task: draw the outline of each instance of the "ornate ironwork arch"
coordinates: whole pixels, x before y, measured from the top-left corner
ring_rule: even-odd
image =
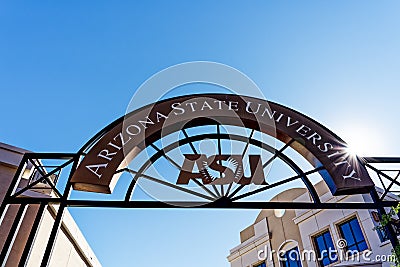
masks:
[[[184,96],[168,99],[143,107],[124,116],[111,123],[94,136],[76,153],[31,153],[25,154],[0,208],[0,224],[10,205],[19,205],[19,210],[0,255],[0,263],[5,263],[17,231],[19,223],[28,205],[39,205],[40,208],[20,262],[21,267],[26,263],[44,208],[54,203],[59,205],[48,244],[43,256],[42,266],[47,266],[62,219],[63,212],[68,206],[81,207],[170,208],[176,207],[278,209],[377,209],[381,215],[385,213],[384,207],[396,206],[398,199],[394,195],[400,184],[397,179],[400,175],[400,169],[395,177],[376,165],[400,163],[400,158],[361,158],[348,154],[346,143],[324,126],[303,114],[281,105],[252,97],[221,94]],[[205,139],[214,140],[218,152],[214,161],[204,161],[208,167],[220,172],[220,180],[227,167],[220,164],[225,153],[220,145],[222,141],[240,142],[245,148],[237,156],[243,158],[250,146],[270,153],[270,158],[264,160],[261,156],[257,158],[263,170],[275,160],[280,160],[292,170],[295,175],[272,182],[256,183],[255,189],[239,194],[251,181],[232,180],[225,184],[220,184],[201,179],[189,170],[184,170],[182,160],[178,162],[169,153],[178,148],[187,147],[195,161],[203,155],[196,147],[197,143]],[[205,200],[186,203],[179,201],[146,201],[132,200],[132,194],[139,179],[145,179]],[[300,202],[239,201],[243,199],[289,183],[296,180],[300,180],[309,193],[311,202]],[[132,174],[132,179],[128,186],[123,200],[101,200],[71,199],[70,194],[73,189],[111,194],[120,174],[126,172]],[[309,175],[318,173],[328,186],[333,195],[345,195],[367,193],[371,195],[371,202],[350,203],[346,202],[334,203],[322,203]],[[147,169],[161,159],[165,160],[192,183],[204,192],[145,173]],[[283,152],[290,147],[308,161],[313,168],[305,170]],[[136,171],[129,167],[129,162],[141,153],[145,153],[150,148],[154,150]],[[281,142],[282,146],[277,148],[254,137],[255,134],[272,136]],[[156,142],[177,132],[181,133],[182,137],[159,147]],[[196,133],[191,135],[187,132],[202,126],[212,127],[213,131]],[[64,184],[60,186],[58,179],[62,170],[68,170],[68,176]],[[244,130],[241,135],[237,132],[223,132],[221,128],[229,126]],[[398,243],[392,227],[387,227],[393,245]],[[22,177],[27,165],[32,165],[32,170],[29,177]],[[45,166],[45,160],[57,160],[58,166]],[[374,186],[378,180],[382,189],[378,194]]]
[[[315,167],[324,166],[325,170],[320,173],[334,195],[351,193],[357,189],[357,193],[368,192],[373,187],[373,183],[360,159],[347,153],[347,146],[345,142],[328,129],[312,119],[298,112],[278,104],[255,98],[233,95],[213,94],[215,95],[202,95],[186,96],[169,99],[144,107],[125,116],[108,126],[84,147],[82,152],[88,152],[72,178],[72,183],[75,189],[98,192],[110,193],[115,183],[114,172],[124,164],[125,157],[133,157],[146,147],[146,143],[151,143],[170,133],[184,128],[186,124],[197,126],[210,124],[210,119],[224,125],[234,125],[260,131],[273,136],[283,142],[288,143],[304,157]],[[197,110],[193,108],[194,103],[202,107]],[[217,106],[211,107],[212,102],[217,102]],[[184,108],[190,105],[189,111]],[[130,156],[133,150],[135,155]]]

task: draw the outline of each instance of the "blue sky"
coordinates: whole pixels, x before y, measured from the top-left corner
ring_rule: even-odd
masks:
[[[1,116],[0,141],[38,152],[76,152],[91,136],[124,113],[135,90],[151,75],[169,66],[188,61],[207,60],[227,64],[243,72],[255,81],[268,99],[289,106],[316,119],[366,155],[399,155],[398,102],[400,98],[400,3],[396,1],[254,1],[250,3],[242,1],[199,1],[195,3],[187,1],[40,1],[4,1],[0,1],[0,68]],[[239,243],[239,231],[255,220],[257,211],[158,210],[94,210],[71,211],[104,266],[228,266],[226,259],[230,248]]]

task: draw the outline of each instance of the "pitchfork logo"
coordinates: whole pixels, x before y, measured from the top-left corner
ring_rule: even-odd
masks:
[[[176,184],[188,184],[191,179],[201,179],[204,185],[208,184],[221,185],[235,183],[243,185],[248,185],[252,183],[256,185],[266,185],[261,159],[260,155],[249,155],[249,165],[251,174],[250,177],[245,177],[244,173],[243,160],[242,155],[216,155],[207,157],[205,154],[184,154],[185,159]],[[198,172],[194,171],[196,165]]]

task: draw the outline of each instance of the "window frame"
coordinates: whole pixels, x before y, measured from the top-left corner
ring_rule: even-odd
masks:
[[[319,251],[319,247],[316,241],[316,238],[328,232],[331,238],[333,246],[334,251],[338,251],[336,247],[336,243],[333,237],[333,232],[330,226],[329,225],[323,228],[319,231],[311,235],[310,234],[311,243],[316,254],[317,259],[320,257],[317,252]],[[319,267],[328,267],[333,266],[338,263],[340,262],[340,260],[338,256],[336,260],[336,261],[331,262],[327,265],[322,265],[321,261],[317,260],[316,262]]]
[[[342,233],[341,226],[342,225],[348,223],[354,219],[356,219],[361,230],[361,234],[362,234],[364,238],[364,242],[366,243],[367,248],[363,250],[357,252],[354,256],[366,250],[371,250],[371,249],[367,236],[357,212],[356,212],[349,215],[345,218],[344,219],[337,222],[335,224],[338,236],[338,237],[347,241],[343,235]],[[348,247],[347,247],[343,249],[347,252],[348,251]],[[358,251],[358,246],[357,244],[358,242],[355,243]],[[354,234],[352,230],[353,239],[354,238]]]
[[[295,246],[290,248],[289,250],[285,251],[286,252],[285,254],[291,251],[296,249],[298,253],[299,257],[298,261],[300,262],[300,266],[302,267],[303,265],[301,257],[300,250],[298,245]],[[279,265],[282,267],[284,267],[284,263],[283,261],[279,261]],[[282,257],[281,258],[282,260]]]
[[[371,216],[371,220],[372,220],[375,227],[374,231],[375,230],[381,243],[381,244],[387,242],[389,239],[389,235],[385,227],[379,228],[380,227],[380,223],[378,211],[373,210],[371,211],[370,212]],[[377,216],[378,220],[378,221],[375,220],[375,216]]]
[[[252,265],[252,267],[263,267],[260,265],[264,264],[265,266],[266,267],[267,266],[266,261],[261,261],[257,263]]]

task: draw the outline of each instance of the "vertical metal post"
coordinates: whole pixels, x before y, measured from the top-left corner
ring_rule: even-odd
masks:
[[[0,206],[0,225],[1,225],[3,221],[5,216],[7,213],[9,207],[7,194],[4,199],[3,200],[3,201]]]
[[[20,180],[22,176],[22,172],[25,168],[27,164],[26,163],[26,155],[24,154],[16,172],[7,191],[2,203],[1,202],[0,209],[0,226],[5,216],[9,206],[9,200],[10,196],[14,194],[16,190]]]
[[[25,267],[27,263],[27,261],[30,255],[34,242],[36,238],[39,226],[42,219],[43,215],[46,205],[45,203],[41,203],[40,205],[33,224],[30,233],[26,242],[24,250],[20,258],[19,265],[17,266],[21,267]]]
[[[25,213],[27,208],[27,204],[21,204],[19,208],[15,218],[8,235],[3,247],[3,248],[0,254],[0,261],[1,267],[5,266],[7,262],[9,254],[13,246],[15,239],[17,235]]]
[[[66,210],[68,198],[72,187],[72,185],[70,181],[77,167],[79,160],[79,154],[74,156],[74,162],[70,171],[69,177],[63,194],[61,197],[61,202],[59,207],[57,213],[53,226],[45,251],[40,267],[47,267],[50,261],[50,260],[58,233],[60,228],[64,212],[65,208]]]
[[[399,241],[398,241],[396,233],[395,233],[393,228],[391,225],[391,223],[390,223],[384,227],[387,233],[389,239],[392,245],[392,246],[394,250],[396,246],[399,245]],[[371,196],[373,201],[375,204],[379,204],[381,201],[379,197],[375,188],[373,188],[370,193]],[[380,217],[381,219],[383,215],[386,215],[386,211],[385,210],[382,206],[378,206],[377,210]]]

